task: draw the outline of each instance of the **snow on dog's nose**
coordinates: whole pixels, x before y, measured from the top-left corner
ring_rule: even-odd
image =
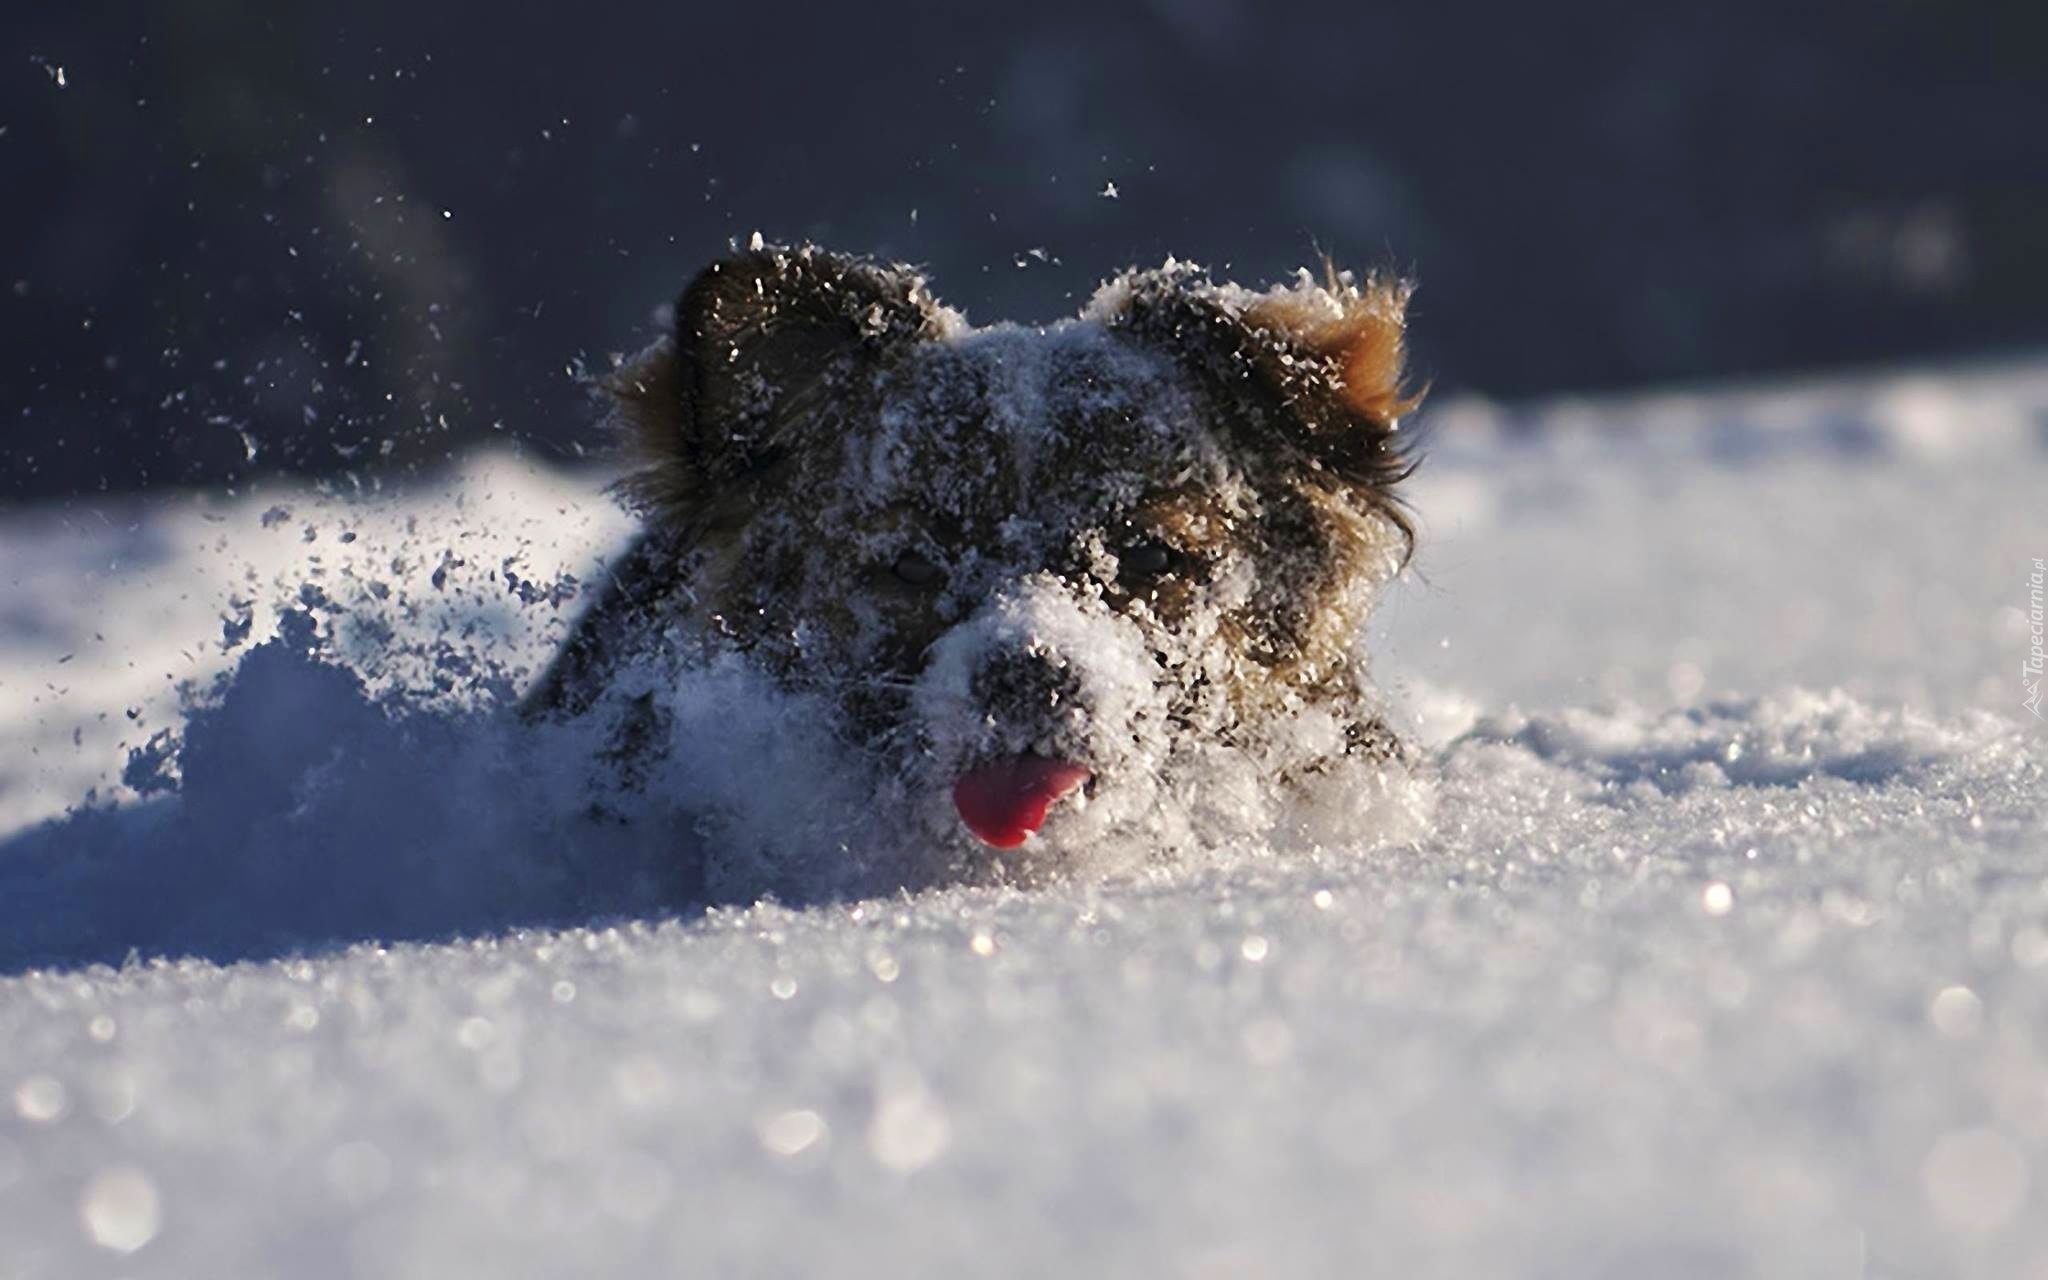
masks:
[[[997,848],[1016,848],[1045,824],[1054,806],[1092,778],[1107,790],[1120,791],[1133,774],[1142,739],[1150,740],[1162,720],[1150,659],[1132,625],[1051,575],[1040,573],[1017,580],[936,643],[914,700],[933,768],[950,785],[953,812],[978,839]]]
[[[997,849],[1017,848],[1041,828],[1052,805],[1087,781],[1092,771],[1074,764],[1035,757],[1021,757],[978,768],[962,776],[953,786],[953,798],[960,817],[977,838]]]

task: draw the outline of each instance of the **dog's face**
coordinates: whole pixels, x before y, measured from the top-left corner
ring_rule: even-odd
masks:
[[[810,250],[762,249],[709,268],[677,306],[677,334],[617,373],[612,387],[650,465],[630,483],[653,527],[640,563],[668,586],[642,595],[653,618],[744,653],[788,687],[822,694],[841,718],[836,731],[886,763],[899,795],[934,844],[1010,877],[1046,869],[1125,830],[1161,840],[1196,807],[1234,802],[1199,792],[1218,760],[1253,761],[1272,780],[1308,777],[1387,743],[1373,717],[1358,648],[1371,595],[1405,557],[1409,532],[1391,492],[1404,467],[1397,444],[1403,291],[1336,279],[1253,295],[1176,266],[1112,281],[1079,318],[1046,328],[972,328],[930,299],[916,275]]]

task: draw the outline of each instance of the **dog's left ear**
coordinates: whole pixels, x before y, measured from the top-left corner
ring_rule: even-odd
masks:
[[[883,364],[901,349],[941,334],[952,316],[931,297],[917,271],[805,246],[766,246],[757,240],[751,249],[706,267],[676,303],[674,332],[612,375],[604,384],[643,468],[621,486],[656,519],[684,532],[716,521],[806,441],[830,439],[831,415],[849,381]]]
[[[1218,399],[1243,446],[1329,477],[1391,522],[1412,544],[1413,528],[1392,489],[1413,470],[1413,457],[1399,424],[1423,399],[1405,386],[1405,308],[1413,288],[1407,281],[1369,276],[1361,283],[1327,263],[1321,282],[1304,271],[1293,284],[1258,293],[1232,285],[1217,285],[1200,267],[1170,261],[1160,269],[1127,273],[1103,285],[1087,312],[1113,329],[1175,357]]]

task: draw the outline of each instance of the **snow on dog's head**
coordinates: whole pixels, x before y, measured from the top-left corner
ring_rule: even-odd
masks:
[[[917,273],[809,249],[758,248],[707,268],[677,304],[675,332],[614,374],[609,385],[646,465],[627,485],[647,515],[647,531],[530,700],[536,711],[582,715],[636,689],[620,750],[630,770],[664,749],[661,688],[623,673],[656,657],[699,669],[712,652],[735,652],[793,694],[830,709],[827,734],[878,766],[895,829],[916,831],[930,871],[1014,879],[1065,869],[1127,866],[1151,854],[1228,845],[1369,803],[1399,768],[1401,749],[1379,720],[1359,648],[1367,608],[1407,555],[1411,530],[1393,491],[1408,467],[1401,444],[1403,285],[1335,274],[1255,294],[1176,262],[1108,282],[1078,318],[1043,328],[973,327],[931,297]]]

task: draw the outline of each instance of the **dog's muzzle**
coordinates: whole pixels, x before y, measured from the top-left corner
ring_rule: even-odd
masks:
[[[936,642],[915,699],[933,764],[950,779],[952,804],[965,828],[984,844],[1004,850],[1018,848],[1044,827],[1057,806],[1079,808],[1106,775],[1119,776],[1117,769],[1154,692],[1150,656],[1131,625],[1051,575],[1039,573],[1006,585],[980,611]]]

